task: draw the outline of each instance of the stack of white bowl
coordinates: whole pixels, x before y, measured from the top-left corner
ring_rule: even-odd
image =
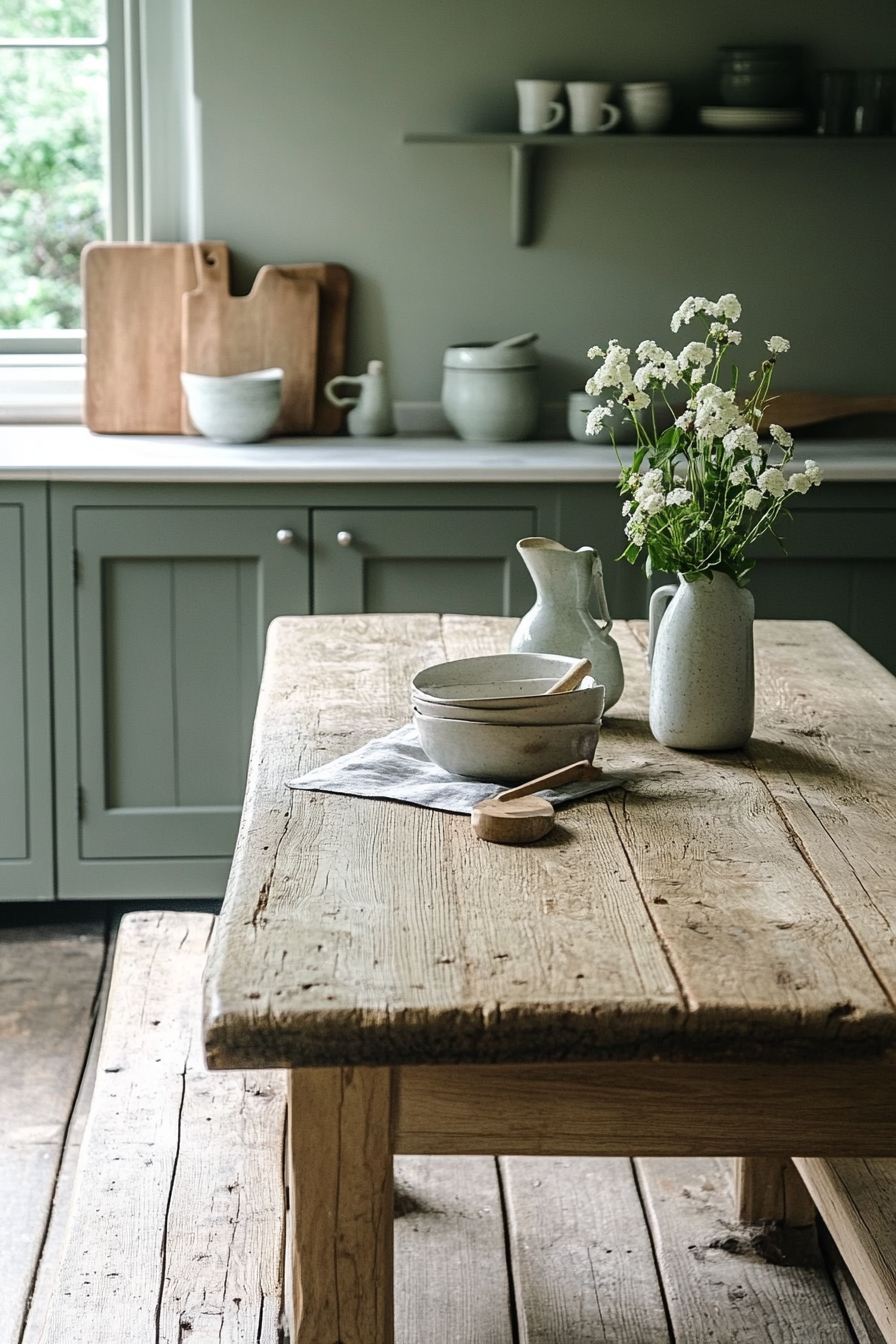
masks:
[[[576,689],[549,695],[545,693],[579,660],[554,655],[514,653],[457,660],[425,668],[412,681],[413,718],[424,750],[431,760],[452,774],[496,782],[523,782],[582,759],[594,759],[604,701],[604,688],[587,676]]]

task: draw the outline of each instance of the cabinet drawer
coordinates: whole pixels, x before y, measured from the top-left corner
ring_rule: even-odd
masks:
[[[534,589],[515,548],[516,540],[533,533],[537,522],[534,508],[319,508],[312,510],[312,584],[314,612],[323,614],[426,611],[492,615],[522,614],[534,600]]]

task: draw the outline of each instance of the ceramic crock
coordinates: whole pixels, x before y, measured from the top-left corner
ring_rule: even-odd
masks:
[[[462,439],[500,442],[526,440],[535,436],[539,415],[539,388],[538,359],[531,343],[523,346],[500,343],[450,346],[445,353],[443,364],[442,408],[453,429]]]

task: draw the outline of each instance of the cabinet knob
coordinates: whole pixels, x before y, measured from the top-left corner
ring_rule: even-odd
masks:
[[[295,538],[294,532],[290,529],[282,528],[277,531],[276,536],[277,542],[283,546],[289,546],[294,542]]]
[[[349,531],[342,530],[337,533],[336,539],[338,544],[342,547],[348,547],[352,545],[353,541],[353,534]]]

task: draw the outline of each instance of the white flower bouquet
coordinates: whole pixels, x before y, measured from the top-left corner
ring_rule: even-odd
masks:
[[[770,354],[749,377],[753,388],[750,397],[738,397],[738,370],[733,368],[730,389],[720,386],[721,365],[730,347],[741,344],[741,333],[731,326],[739,320],[742,308],[734,294],[724,295],[714,302],[701,297],[688,297],[671,319],[673,333],[699,316],[707,328],[706,340],[688,342],[677,356],[649,339],[636,348],[639,367],[632,373],[629,350],[612,339],[606,351],[594,346],[588,356],[604,360],[585,386],[590,395],[614,394],[605,405],[599,405],[588,415],[587,432],[595,435],[620,406],[630,411],[638,440],[632,467],[623,467],[620,483],[629,544],[623,556],[634,564],[645,550],[647,571],[681,572],[688,582],[699,574],[721,571],[743,586],[755,562],[745,555],[752,541],[771,529],[791,496],[804,493],[821,481],[821,469],[809,459],[803,471],[786,476],[783,469],[793,457],[793,437],[778,425],[769,426],[773,443],[761,443],[758,431],[768,401],[776,359],[789,349],[789,341],[776,335],[765,342]],[[661,432],[657,431],[656,408],[662,400],[673,414],[674,424]],[[679,388],[687,394],[684,412],[673,410],[669,390]]]

